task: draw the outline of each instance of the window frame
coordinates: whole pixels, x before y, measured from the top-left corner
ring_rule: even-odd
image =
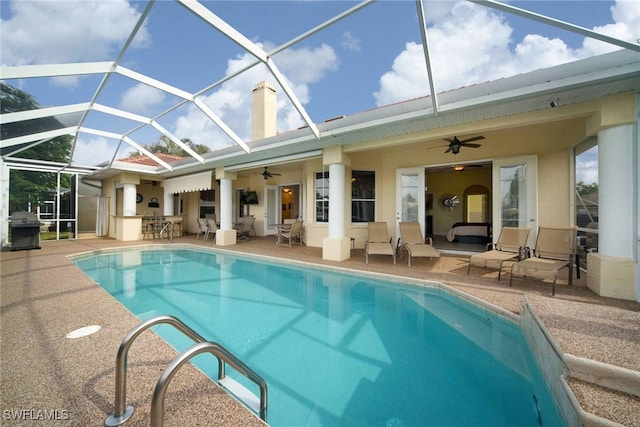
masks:
[[[573,222],[578,228],[578,251],[581,252],[579,268],[588,269],[586,253],[598,251],[598,237],[599,233],[598,228],[599,205],[598,190],[599,181],[598,172],[598,143],[597,138],[591,138],[576,145],[573,149],[573,173],[574,177],[573,192]],[[585,184],[585,188],[595,186],[595,191],[579,194],[579,183]],[[595,181],[585,183],[580,177],[586,175],[595,176]],[[587,198],[583,197],[595,193],[595,201],[593,196]],[[581,159],[578,158],[584,154],[588,161],[584,161],[584,157]],[[593,159],[589,160],[589,157],[596,157]]]
[[[354,224],[360,224],[375,221],[376,193],[376,174],[375,170],[352,170],[351,175],[351,222]],[[372,188],[367,191],[359,189],[359,196],[366,196],[369,192],[372,197],[354,197],[359,178],[368,176],[370,178],[369,182],[372,184]],[[360,204],[363,206],[371,206],[371,209],[357,209],[355,204]],[[363,212],[363,215],[358,214],[358,219],[355,215],[356,211]],[[356,176],[361,174],[361,177]]]
[[[329,171],[323,170],[323,171],[314,173],[314,219],[316,223],[324,224],[329,222],[329,192],[330,178]],[[318,182],[321,180],[326,180],[326,185],[320,188],[323,190],[319,192]],[[323,213],[323,217],[319,218],[318,215],[319,209]]]
[[[206,218],[206,214],[216,214],[217,209],[216,198],[216,189],[211,189],[209,190],[200,190],[199,195],[198,214],[199,218]]]

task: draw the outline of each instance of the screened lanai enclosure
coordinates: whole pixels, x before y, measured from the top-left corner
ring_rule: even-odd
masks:
[[[607,20],[597,23],[579,17],[572,23],[569,10],[554,16],[552,2],[529,3],[530,10],[495,1],[335,2],[230,2],[177,0],[138,2],[66,2],[1,1],[3,46],[0,73],[2,96],[0,171],[2,181],[0,215],[3,245],[11,241],[11,216],[15,211],[37,214],[42,239],[72,239],[83,233],[105,236],[107,195],[102,191],[102,180],[120,174],[136,174],[149,184],[220,168],[254,174],[267,166],[321,155],[321,150],[335,144],[361,143],[408,131],[388,127],[383,133],[377,127],[391,121],[382,114],[362,124],[356,114],[421,97],[420,108],[404,113],[407,118],[425,117],[433,128],[457,124],[438,121],[439,115],[473,104],[471,99],[452,99],[448,91],[621,49],[637,53],[640,49],[631,32],[606,31]],[[252,134],[251,93],[256,83],[269,80],[278,92],[277,136],[270,138]],[[589,234],[589,224],[597,223],[597,181],[589,181],[576,195],[582,231]],[[560,37],[567,41],[566,54],[552,60],[536,54],[520,57],[510,44],[519,39],[518,48],[533,48],[529,35],[540,33],[538,49],[550,49]],[[497,25],[504,34],[504,46],[481,46],[483,22]],[[617,29],[629,24],[620,18],[633,4],[621,2],[610,5]],[[527,88],[507,88],[514,100],[529,93]],[[353,117],[349,129],[335,131],[335,122]],[[357,205],[374,209],[373,194]],[[444,133],[424,143],[439,147]],[[394,44],[380,28],[393,28]],[[584,158],[591,146],[575,155]],[[515,113],[504,106],[503,116]],[[602,16],[602,10],[593,10],[592,16]]]

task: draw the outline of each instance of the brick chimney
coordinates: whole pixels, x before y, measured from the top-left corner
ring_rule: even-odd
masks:
[[[252,140],[260,139],[276,135],[276,92],[275,88],[265,81],[263,81],[255,86],[252,92],[252,99],[253,103],[252,112]]]

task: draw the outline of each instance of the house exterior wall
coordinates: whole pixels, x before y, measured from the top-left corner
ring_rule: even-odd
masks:
[[[571,203],[571,199],[575,190],[570,184],[570,166],[571,150],[564,149],[554,153],[546,154],[538,157],[538,224],[549,226],[566,226],[571,225],[572,220],[570,207]]]
[[[347,175],[353,170],[374,170],[376,174],[376,220],[388,222],[390,235],[395,235],[396,207],[396,170],[400,168],[423,167],[446,164],[458,160],[463,163],[473,161],[489,161],[500,158],[533,154],[538,154],[538,213],[538,222],[542,224],[567,225],[571,223],[570,203],[573,190],[570,184],[570,162],[572,146],[580,141],[585,129],[584,118],[575,118],[567,121],[547,123],[525,129],[517,128],[510,132],[475,132],[484,135],[493,143],[484,143],[482,150],[464,149],[456,156],[444,153],[445,145],[434,150],[425,148],[420,139],[427,138],[428,132],[424,132],[424,137],[412,135],[406,138],[419,141],[401,145],[369,150],[350,151],[351,167],[347,169]],[[427,175],[426,192],[434,194],[435,211],[434,216],[434,234],[445,235],[452,223],[464,220],[462,206],[447,213],[436,205],[443,194],[457,194],[460,198],[465,188],[474,184],[480,184],[491,190],[491,177],[485,173],[467,170],[462,173],[438,174]],[[307,234],[306,244],[321,247],[323,238],[327,235],[326,224],[314,224],[314,203],[315,173],[322,170],[322,160],[317,159],[307,162],[308,172],[306,186],[311,194],[305,203],[307,216],[305,226]],[[366,224],[348,223],[345,229],[345,236],[354,237],[357,248],[363,248],[366,237]],[[345,207],[350,212],[350,192],[348,187],[345,191]],[[475,153],[482,153],[483,157],[474,159]],[[377,141],[372,141],[372,145],[382,145]],[[514,122],[510,116],[506,121]],[[493,126],[499,125],[494,121]]]
[[[345,155],[346,172],[344,192],[345,220],[344,237],[353,237],[357,248],[363,248],[367,230],[366,223],[350,223],[351,211],[350,177],[353,170],[370,170],[376,172],[376,189],[375,220],[387,222],[390,235],[395,237],[396,205],[396,172],[399,168],[439,166],[454,163],[485,162],[512,157],[533,155],[537,157],[538,225],[573,225],[573,209],[574,187],[572,165],[572,147],[610,127],[631,123],[637,127],[637,97],[635,92],[613,96],[590,102],[482,121],[478,121],[453,128],[444,127],[384,140],[378,140],[330,149],[325,157],[299,161],[295,169],[290,167],[280,176],[275,176],[265,181],[259,173],[241,174],[233,181],[233,189],[243,188],[258,191],[261,204],[250,206],[250,213],[256,216],[256,230],[258,235],[263,235],[265,206],[264,193],[265,184],[272,185],[302,183],[302,213],[305,224],[305,243],[310,246],[323,247],[323,242],[328,236],[328,223],[315,223],[315,173],[329,169],[328,165]],[[479,184],[491,189],[490,177],[469,170],[462,173],[427,174],[426,192],[434,194],[435,213],[434,234],[445,235],[451,223],[462,221],[463,206],[447,213],[436,205],[444,193],[456,194],[460,197],[467,186]],[[446,144],[444,137],[484,135],[481,149],[463,148],[457,156],[445,152]],[[185,198],[185,217],[186,229],[191,232],[197,232],[198,193],[186,193]],[[601,256],[598,270],[605,276],[615,261]],[[629,272],[622,281],[633,284],[637,282],[634,268],[628,268]],[[105,194],[114,194],[114,183],[107,180],[105,184]],[[594,287],[600,290],[600,284],[608,282],[608,277],[599,277]],[[630,292],[614,292],[614,294],[629,296]],[[443,144],[434,146],[433,140],[441,140]],[[637,129],[635,135],[637,147]]]
[[[195,234],[198,230],[197,218],[199,217],[199,192],[189,192],[183,193],[184,207],[184,214],[183,225],[187,233],[191,233]],[[216,197],[220,197],[217,194]]]

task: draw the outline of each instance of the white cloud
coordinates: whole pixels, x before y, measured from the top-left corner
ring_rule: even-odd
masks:
[[[611,8],[614,23],[593,28],[594,31],[622,40],[633,42],[637,42],[640,38],[640,7],[637,0],[618,0],[615,5]],[[586,54],[594,55],[609,52],[620,48],[613,45],[589,38],[584,41],[583,47]]]
[[[315,83],[322,79],[328,71],[335,71],[337,68],[337,56],[333,48],[325,43],[314,49],[304,48],[294,49],[290,48],[274,56],[274,61],[280,70],[293,82],[302,84]]]
[[[427,68],[424,59],[422,47],[414,42],[410,42],[406,44],[405,50],[398,55],[395,59],[392,67],[392,71],[385,73],[380,79],[381,90],[374,94],[377,101],[377,105],[387,105],[397,101],[410,99],[428,94],[428,82],[425,77]]]
[[[446,15],[442,6],[449,3],[443,2],[434,2],[441,6],[435,10],[437,17],[428,28],[429,48],[436,89],[439,92],[555,65],[617,49],[613,46],[587,38],[580,49],[572,49],[559,39],[552,39],[536,34],[529,34],[519,41],[512,41],[512,29],[505,16],[483,7],[465,2],[457,2]],[[373,94],[379,106],[429,94],[424,53],[421,45],[410,41],[395,59],[391,69],[380,77],[380,89]],[[634,41],[640,36],[640,11],[635,0],[619,1],[612,8],[613,24],[595,28],[595,30],[623,40]]]
[[[515,47],[515,54],[512,60],[514,70],[522,72],[530,70],[534,68],[542,68],[568,62],[573,60],[578,59],[575,53],[560,39],[549,39],[539,35],[529,34],[524,37],[523,41]],[[528,58],[536,58],[534,63]]]
[[[277,129],[282,130],[295,129],[304,123],[284,92],[264,65],[258,65],[246,71],[224,83],[212,94],[201,97],[208,107],[231,128],[242,140],[247,141],[251,136],[251,118],[252,90],[256,84],[266,80],[277,88]],[[329,72],[337,69],[337,56],[330,46],[324,44],[314,48],[288,49],[274,56],[273,60],[280,71],[288,79],[287,83],[303,106],[310,101],[310,85],[319,81]],[[222,134],[218,127],[199,111],[196,106],[191,106],[187,114],[176,121],[175,135],[179,138],[189,138],[196,143],[206,145],[215,150],[232,144],[229,138]],[[248,53],[227,61],[227,75],[254,63],[255,58]],[[264,49],[268,51],[273,46],[265,46]]]
[[[351,51],[360,52],[361,50],[361,40],[353,35],[352,31],[348,31],[343,34],[341,40],[341,45],[346,49]]]
[[[489,78],[489,72],[497,67],[504,68],[511,60],[509,45],[512,30],[501,16],[476,5],[464,2],[454,4],[449,15],[428,29],[429,48],[436,89],[441,91],[484,81]],[[374,94],[378,106],[394,102],[426,95],[429,91],[426,65],[422,45],[414,42],[408,42],[404,50],[396,57],[391,71],[384,74],[380,80],[380,90]]]
[[[5,65],[16,65],[77,62],[113,59],[127,39],[140,14],[127,0],[98,1],[88,0],[84,1],[14,1],[10,3],[11,18],[2,20],[0,27],[2,46],[0,62]],[[136,40],[136,46],[146,45],[149,41],[149,36],[144,26],[140,31]]]
[[[97,165],[111,160],[114,154],[116,143],[112,140],[100,136],[87,138],[83,136],[79,136],[77,140],[73,156],[73,163],[79,165]]]
[[[122,94],[119,107],[126,111],[136,113],[136,114],[147,115],[153,111],[152,107],[161,104],[165,97],[165,93],[157,89],[138,82],[138,84],[130,88]]]

